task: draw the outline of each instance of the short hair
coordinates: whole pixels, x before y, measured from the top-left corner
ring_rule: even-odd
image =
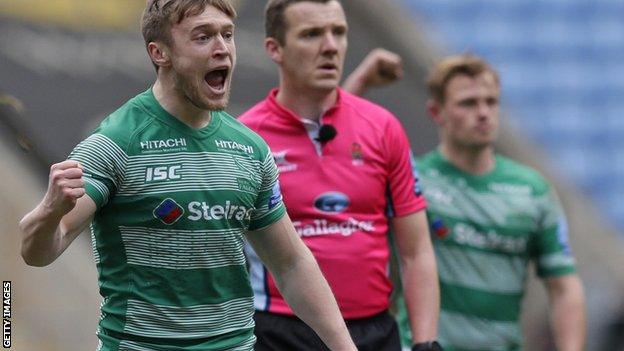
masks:
[[[429,74],[427,81],[427,85],[430,97],[438,103],[444,103],[446,96],[446,89],[451,79],[459,75],[466,75],[472,78],[476,77],[484,73],[488,73],[492,74],[497,84],[499,84],[499,77],[497,72],[492,68],[488,62],[481,58],[471,54],[463,54],[451,56],[444,58],[437,63]]]
[[[267,38],[271,37],[276,39],[280,45],[284,45],[285,41],[285,34],[288,29],[284,14],[287,8],[292,5],[297,3],[304,2],[322,3],[323,4],[333,1],[340,3],[340,0],[269,0],[265,8],[265,35]]]
[[[161,41],[167,45],[171,45],[172,41],[170,29],[173,24],[177,24],[183,21],[186,17],[198,15],[204,11],[207,6],[213,6],[225,14],[232,19],[235,19],[237,15],[235,10],[228,0],[148,0],[147,4],[142,16],[141,29],[146,47],[150,42]]]

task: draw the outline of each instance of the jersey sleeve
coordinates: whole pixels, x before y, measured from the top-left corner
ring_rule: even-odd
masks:
[[[575,261],[570,246],[567,221],[560,203],[554,191],[551,188],[538,202],[541,212],[541,219],[539,222],[539,228],[534,239],[534,252],[538,276],[544,278],[569,274],[575,272]]]
[[[124,172],[127,162],[127,155],[113,140],[102,134],[97,133],[92,135],[77,145],[67,159],[78,161],[83,168],[83,178],[86,192],[94,201],[99,209],[107,204],[113,194],[115,193],[122,181]]]
[[[388,178],[387,188],[388,206],[388,215],[394,217],[399,217],[411,214],[426,208],[426,201],[420,189],[418,181],[418,173],[416,169],[416,163],[411,151],[408,139],[399,121],[395,118],[391,118],[384,136],[386,143]]]
[[[261,229],[274,223],[283,217],[286,212],[280,188],[278,177],[278,170],[271,153],[268,152],[262,163],[262,181],[254,210],[251,217],[251,221],[248,230],[254,230]]]

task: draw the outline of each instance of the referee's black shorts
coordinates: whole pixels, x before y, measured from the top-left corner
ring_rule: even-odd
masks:
[[[256,311],[254,317],[256,323],[255,332],[257,339],[255,351],[325,351],[329,350],[311,328],[297,317],[264,312]],[[400,351],[401,347],[397,325],[395,319],[386,311],[385,311],[374,316],[358,319],[349,319],[345,321],[348,329],[359,351]]]

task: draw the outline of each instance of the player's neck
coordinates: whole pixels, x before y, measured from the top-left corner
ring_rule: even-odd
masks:
[[[327,92],[305,91],[281,82],[276,98],[276,99],[279,104],[295,113],[299,117],[311,119],[318,121],[325,112],[335,105],[338,96],[337,89]]]
[[[491,172],[495,166],[495,157],[494,150],[492,145],[470,148],[463,146],[442,142],[439,147],[441,153],[449,162],[462,171],[475,175],[482,175]]]
[[[162,81],[168,79],[159,77],[153,87],[153,92],[156,99],[167,112],[188,126],[195,129],[200,129],[205,127],[210,123],[211,117],[211,112],[208,110],[201,109],[193,105],[185,96],[175,89],[175,85]]]

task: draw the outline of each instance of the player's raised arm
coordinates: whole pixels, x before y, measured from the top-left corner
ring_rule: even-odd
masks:
[[[269,226],[256,231],[248,232],[247,238],[255,251],[273,275],[280,291],[296,315],[311,327],[331,350],[356,350],[340,313],[335,299],[312,254],[300,239],[295,230],[288,215],[284,215],[281,219]]]
[[[96,205],[90,197],[84,195],[85,193],[82,168],[77,161],[68,160],[51,165],[48,188],[42,201],[20,221],[19,226],[22,236],[22,243],[21,254],[26,263],[33,266],[45,266],[53,262],[89,224],[96,209]]]
[[[343,89],[357,95],[363,96],[370,88],[381,87],[394,82],[402,78],[403,74],[402,60],[400,56],[382,48],[378,48],[371,51],[360,64],[347,78],[343,84]]]

